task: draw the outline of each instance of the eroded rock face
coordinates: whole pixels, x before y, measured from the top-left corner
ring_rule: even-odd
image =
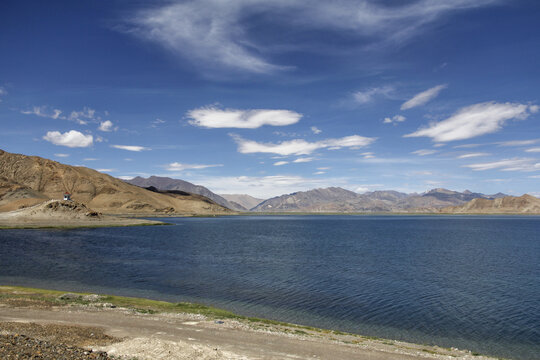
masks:
[[[508,196],[491,200],[485,199],[475,199],[461,206],[453,207],[448,207],[441,210],[444,213],[478,213],[493,214],[497,213],[520,214],[540,214],[540,199],[527,194],[519,197]]]

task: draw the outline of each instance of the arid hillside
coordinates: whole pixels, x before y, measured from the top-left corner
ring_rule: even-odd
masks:
[[[180,195],[171,195],[154,192],[132,185],[128,184],[123,181],[89,168],[71,166],[35,156],[28,156],[10,153],[0,150],[0,211],[9,211],[39,203],[49,199],[62,199],[64,192],[72,193],[72,199],[81,203],[98,212],[113,214],[174,214],[185,215],[208,214],[229,214],[230,210],[202,196],[190,194]]]
[[[527,194],[518,197],[508,196],[501,198],[491,200],[478,198],[471,201],[461,206],[447,207],[441,210],[442,213],[453,213],[457,214],[461,213],[496,214],[540,214],[540,199]]]

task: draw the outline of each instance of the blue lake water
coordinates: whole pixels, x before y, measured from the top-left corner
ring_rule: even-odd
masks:
[[[171,301],[195,301],[228,309],[242,314],[413,342],[457,347],[502,357],[521,359],[538,359],[540,352],[540,217],[508,216],[252,216],[212,218],[166,218],[176,226],[110,228],[65,230],[0,230],[0,284],[6,284],[140,296]]]

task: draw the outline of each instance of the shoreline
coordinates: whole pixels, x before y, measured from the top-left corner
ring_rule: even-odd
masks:
[[[305,358],[340,359],[365,358],[387,360],[396,358],[405,359],[495,359],[465,350],[416,344],[282,322],[238,315],[228,311],[203,305],[183,302],[175,303],[138,298],[80,293],[12,286],[0,286],[0,331],[6,332],[2,324],[23,323],[38,326],[45,324],[68,326],[91,326],[101,328],[107,336],[115,337],[119,340],[106,346],[88,346],[95,351],[105,351],[114,356],[134,356],[140,359],[177,359],[190,358],[184,354],[198,351],[205,355],[200,358],[217,359],[244,359]],[[173,349],[183,356],[178,357],[156,356],[166,349]]]
[[[245,213],[225,214],[201,214],[197,215],[193,214],[176,214],[172,215],[162,214],[110,214],[104,215],[104,219],[83,220],[75,219],[64,220],[64,219],[37,220],[33,219],[9,219],[3,218],[0,212],[0,230],[17,229],[67,229],[90,228],[120,227],[147,226],[173,225],[175,224],[150,219],[157,218],[163,219],[172,218],[208,218],[231,217],[248,217],[293,216],[348,216],[369,217],[374,216],[397,217],[409,216],[414,217],[426,216],[431,217],[442,217],[446,216],[453,217],[494,216],[500,217],[509,216],[540,217],[540,214],[502,213],[395,213],[307,213],[303,212],[265,213],[256,212],[252,213],[246,212]]]

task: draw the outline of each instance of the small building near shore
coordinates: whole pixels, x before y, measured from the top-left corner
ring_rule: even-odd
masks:
[[[63,200],[67,201],[71,201],[72,200],[71,198],[71,194],[66,192],[65,194],[64,192]]]

